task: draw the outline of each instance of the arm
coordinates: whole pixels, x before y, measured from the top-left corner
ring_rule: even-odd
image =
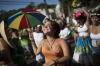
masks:
[[[42,49],[42,45],[43,41],[40,42],[39,47],[36,46],[35,42],[31,41],[33,50],[35,54],[36,55],[40,54]]]
[[[82,11],[85,13],[86,17],[86,25],[89,26],[90,26],[90,22],[89,24],[90,20],[89,16],[91,16],[89,14],[84,7],[82,7]]]
[[[67,45],[65,40],[64,39],[60,39],[60,44],[63,51],[63,55],[64,55],[62,58],[58,59],[59,63],[66,62],[64,61],[69,61],[70,59],[70,54],[68,45]]]
[[[37,47],[33,37],[32,33],[29,33],[29,38],[31,42],[33,50],[36,56],[37,55],[40,53],[41,53],[42,45],[43,41],[41,41],[38,48]]]
[[[85,14],[87,18],[86,19],[86,23],[85,23],[88,29],[87,33],[88,31],[88,35],[85,37],[83,37],[83,41],[84,40],[88,37],[90,36],[90,27],[89,29],[90,24],[90,20],[89,16],[91,16],[89,14],[83,6],[82,9]]]

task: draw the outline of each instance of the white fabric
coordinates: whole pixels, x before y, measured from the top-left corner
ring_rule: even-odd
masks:
[[[63,16],[62,10],[61,9],[61,5],[59,4],[57,4],[55,10],[57,17],[59,17]]]
[[[81,54],[82,53],[78,53],[74,52],[73,58],[73,62],[79,63],[79,58]],[[82,58],[81,59],[82,61]]]
[[[96,34],[91,33],[90,35],[91,39],[98,40],[100,40],[100,33]]]
[[[77,21],[73,18],[72,20],[76,27],[77,24]]]
[[[87,26],[84,24],[82,28],[82,26],[78,27],[77,32],[78,30],[79,36],[87,36],[88,34],[87,30],[88,30]]]
[[[67,38],[67,37],[70,33],[70,31],[67,27],[65,28],[62,30],[61,29],[59,34],[60,38],[68,39]]]
[[[39,33],[33,32],[34,39],[37,47],[38,47],[40,43],[43,38],[43,33]],[[39,59],[43,59],[43,57],[39,54],[40,55],[36,55],[36,60],[39,61]]]
[[[69,17],[67,15],[66,20],[68,24],[69,22]]]
[[[92,46],[94,47],[98,47],[97,43],[96,45],[97,41],[99,42],[100,40],[100,33],[96,34],[91,33],[90,36],[92,40]]]
[[[86,55],[82,55],[82,53],[78,53],[74,52],[73,58],[73,62],[78,63],[87,64],[85,65],[89,64],[93,64],[92,57],[92,56],[88,54]]]

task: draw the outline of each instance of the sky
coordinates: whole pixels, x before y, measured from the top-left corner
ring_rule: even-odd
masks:
[[[44,3],[44,0],[0,0],[0,10],[4,10],[7,11],[15,9],[16,10],[20,8],[25,8],[30,2],[34,2],[36,6],[37,5],[41,3]],[[58,0],[46,0],[47,4],[58,4],[59,3]]]

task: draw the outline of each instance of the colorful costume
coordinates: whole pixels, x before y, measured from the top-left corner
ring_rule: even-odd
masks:
[[[78,34],[79,35],[77,40],[76,45],[74,52],[73,58],[73,62],[78,63],[86,64],[90,64],[94,63],[92,62],[91,53],[91,46],[92,42],[91,44],[91,39],[92,38],[88,37],[84,39],[84,36],[85,38],[88,34],[87,30],[88,30],[87,26],[85,24],[82,26],[80,26],[77,28]]]

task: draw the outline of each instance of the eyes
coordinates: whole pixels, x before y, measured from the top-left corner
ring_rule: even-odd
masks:
[[[50,25],[43,25],[43,28],[50,28],[51,30],[52,26]]]
[[[47,22],[49,23],[45,23],[43,26],[43,28],[47,28],[51,29],[52,28],[51,23]]]
[[[93,17],[90,19],[98,21],[100,19],[97,17]]]

